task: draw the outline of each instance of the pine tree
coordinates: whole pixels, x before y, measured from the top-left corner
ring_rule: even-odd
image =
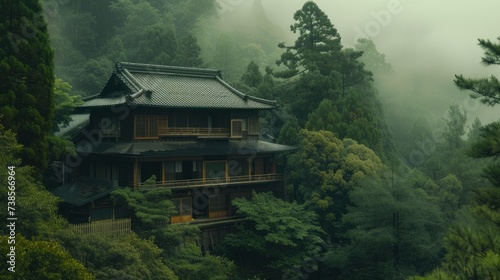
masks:
[[[303,5],[302,9],[297,11],[293,17],[297,22],[290,26],[292,33],[299,32],[299,36],[293,46],[286,46],[282,42],[278,46],[286,50],[277,62],[278,66],[282,64],[289,69],[288,70],[277,72],[275,76],[286,78],[296,75],[302,71],[310,71],[319,70],[322,75],[329,75],[332,69],[324,64],[330,62],[333,56],[337,56],[342,48],[340,36],[326,14],[312,1],[308,1]]]
[[[180,41],[179,46],[177,50],[177,55],[173,62],[174,65],[189,67],[198,67],[202,65],[203,61],[201,58],[201,49],[198,44],[195,36],[189,33],[183,37]]]
[[[21,1],[11,1],[1,0],[0,5],[0,58],[0,109],[1,120],[5,127],[17,133],[18,141],[24,146],[21,157],[23,164],[32,165],[39,168],[47,167],[47,136],[51,133],[54,103],[53,98],[54,75],[53,70],[53,52],[50,46],[46,23],[43,17],[41,5],[37,0]]]
[[[476,191],[476,204],[472,207],[475,215],[475,221],[459,225],[449,232],[446,238],[446,247],[448,252],[443,263],[440,267],[424,278],[416,279],[497,279],[500,274],[500,243],[498,237],[500,233],[500,163],[493,161],[484,171],[484,175],[491,182],[492,186],[477,186]],[[461,75],[455,75],[454,83],[459,89],[472,91],[471,97],[478,99],[485,104],[492,106],[500,104],[500,84],[497,78],[493,76],[479,79],[465,78]],[[481,128],[480,137],[474,141],[472,147],[469,151],[469,155],[476,158],[482,158],[497,159],[500,154],[500,121],[496,121]],[[481,62],[486,66],[500,65],[500,37],[498,42],[494,43],[489,40],[479,39],[479,45],[485,52]]]
[[[261,73],[260,74],[259,66],[252,60],[248,65],[245,73],[242,75],[241,80],[244,84],[250,87],[257,87],[261,84],[263,77]]]

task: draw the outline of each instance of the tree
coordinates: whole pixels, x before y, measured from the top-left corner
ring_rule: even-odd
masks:
[[[318,108],[313,111],[309,114],[308,119],[304,127],[309,130],[316,131],[322,130],[329,131],[333,133],[340,131],[337,126],[339,125],[341,117],[337,110],[332,101],[328,99],[324,99],[319,105]]]
[[[252,60],[247,66],[246,72],[242,75],[241,80],[247,86],[256,88],[257,87],[261,84],[263,77],[261,73],[260,74],[259,66]]]
[[[371,39],[365,38],[359,38],[355,46],[355,49],[362,52],[363,56],[359,58],[366,66],[367,69],[371,71],[377,75],[383,75],[393,73],[392,65],[388,64],[385,59],[385,55],[378,52],[374,43]]]
[[[73,257],[86,265],[87,269],[99,279],[156,279],[171,280],[178,279],[172,270],[167,266],[162,258],[162,249],[155,245],[152,238],[148,239],[141,239],[134,233],[122,236],[104,235],[78,235],[70,231],[66,231],[58,237]]]
[[[0,172],[0,199],[6,202],[11,200],[8,199],[9,193],[13,191],[7,188],[12,185],[8,182],[14,182],[15,202],[14,209],[20,209],[14,213],[20,222],[16,224],[16,231],[21,233],[26,237],[31,238],[36,236],[46,238],[52,236],[62,229],[66,223],[63,218],[58,215],[58,207],[59,199],[45,189],[41,182],[35,179],[36,172],[32,166],[20,166],[21,161],[18,156],[22,150],[22,145],[18,144],[14,133],[0,125],[0,166],[6,168],[10,166],[11,175],[6,172]],[[3,220],[7,220],[8,211],[1,211],[0,216]],[[7,234],[9,229],[4,226],[0,232]]]
[[[70,279],[87,280],[96,279],[95,276],[88,272],[82,263],[73,258],[64,247],[55,241],[33,240],[28,239],[18,232],[15,237],[15,244],[9,245],[7,235],[0,236],[3,251],[7,252],[11,252],[11,245],[15,247],[15,272],[4,271],[1,279]],[[6,254],[2,254],[2,263],[9,263],[10,257]]]
[[[166,262],[180,279],[192,280],[205,279],[234,279],[236,272],[236,267],[234,263],[223,256],[218,256],[207,253],[203,254],[200,247],[196,241],[199,235],[194,238],[188,240],[184,239],[180,246],[175,246],[176,252],[165,257]],[[179,225],[168,226],[171,227],[176,227]]]
[[[54,97],[55,103],[53,125],[53,131],[55,132],[59,131],[59,124],[63,127],[68,126],[71,119],[71,115],[76,107],[83,104],[83,102],[80,98],[80,96],[71,95],[71,90],[72,88],[70,84],[66,82],[59,78],[56,78],[54,86]]]
[[[464,141],[462,138],[466,132],[465,130],[466,126],[467,116],[466,112],[461,110],[459,104],[454,105],[450,106],[448,118],[446,120],[446,125],[444,133],[444,136],[451,147],[456,149],[461,147]]]
[[[190,33],[181,38],[178,48],[177,52],[176,57],[173,62],[174,65],[189,67],[198,67],[202,65],[203,61],[201,58],[201,49],[198,44],[195,36]]]
[[[245,69],[238,64],[238,53],[240,46],[239,42],[234,39],[229,33],[222,33],[218,38],[214,51],[212,55],[211,60],[213,67],[222,71],[222,74],[225,80],[230,81],[236,81],[242,75],[243,70]]]
[[[166,188],[155,188],[136,190],[129,188],[122,188],[112,192],[112,196],[117,204],[125,206],[134,213],[134,230],[139,233],[145,236],[150,236],[152,230],[156,229],[159,225],[166,224],[169,220],[171,215],[174,211],[174,205],[170,200],[171,190]],[[145,182],[147,183],[156,181],[156,176],[154,175]]]
[[[472,91],[471,97],[478,99],[483,103],[492,106],[496,105],[500,103],[500,83],[497,77],[493,76],[486,78],[475,79],[462,77],[464,75],[455,75],[454,83],[459,89],[464,90]],[[499,42],[496,43],[489,40],[479,39],[479,45],[484,51],[484,56],[482,60],[483,65],[487,66],[500,65],[500,37],[498,37]]]
[[[343,223],[349,228],[345,234],[349,241],[338,248],[329,252],[326,259],[326,264],[339,274],[335,279],[402,279],[401,275],[410,275],[431,270],[439,257],[441,232],[443,232],[441,211],[427,194],[420,189],[415,189],[397,179],[385,178],[381,180],[366,180],[350,192],[350,199],[353,205],[348,207],[348,211],[342,218]],[[348,269],[356,266],[357,269]]]
[[[0,78],[0,113],[4,126],[16,133],[19,143],[23,145],[21,157],[23,164],[42,169],[48,167],[47,152],[47,137],[52,130],[53,109],[54,105],[53,94],[54,76],[53,69],[53,53],[49,40],[47,28],[39,1],[32,0],[21,2],[14,2],[2,1],[2,8],[0,12],[0,70],[3,74]]]
[[[313,270],[317,269],[317,259],[321,257],[322,246],[323,242],[320,236],[324,233],[316,223],[316,216],[313,212],[305,210],[304,206],[295,203],[289,203],[277,198],[272,193],[264,193],[258,194],[254,192],[250,200],[235,198],[232,203],[238,208],[237,213],[243,215],[247,218],[237,229],[235,233],[229,234],[225,237],[223,244],[225,253],[237,261],[240,267],[244,267],[249,271],[260,271],[266,270],[266,276],[279,278],[292,279],[302,276],[300,269],[306,266]]]
[[[500,209],[500,164],[493,162],[485,170],[485,175],[493,185],[493,187],[484,189],[479,199],[480,204],[479,211],[488,219],[495,223],[500,224],[500,212],[496,209]],[[484,103],[493,106],[500,103],[500,85],[497,78],[493,76],[485,79],[473,79],[465,78],[461,75],[456,75],[455,83],[460,89],[472,91],[471,97],[480,99]],[[497,143],[500,138],[500,122],[497,121],[483,127],[481,134],[482,139],[478,140],[471,148],[469,154],[476,158],[492,158],[496,159],[500,153],[500,145]],[[494,43],[488,40],[483,40],[479,39],[479,44],[485,51],[482,63],[487,66],[496,65],[500,65],[500,42]]]
[[[299,36],[293,46],[285,46],[284,42],[277,45],[281,48],[287,50],[281,55],[281,59],[277,61],[278,66],[282,64],[288,69],[284,71],[276,73],[276,76],[285,78],[294,76],[303,71],[310,71],[319,70],[322,75],[328,76],[332,69],[327,65],[331,60],[332,56],[337,56],[342,48],[340,36],[324,12],[312,1],[307,1],[300,10],[296,11],[293,18],[297,22],[290,26],[291,31],[295,33],[299,32]]]
[[[500,233],[500,165],[493,160],[484,170],[484,175],[490,182],[492,186],[476,186],[475,204],[471,207],[476,221],[457,225],[447,236],[447,246],[448,251],[443,262],[439,268],[423,279],[496,279],[500,273],[500,243],[498,237]],[[455,75],[454,83],[459,89],[472,91],[471,97],[475,98],[488,105],[493,106],[500,103],[500,85],[498,79],[494,76],[478,79],[465,78],[461,75]],[[473,142],[468,154],[476,158],[497,159],[500,151],[499,141],[500,137],[500,122],[496,121],[481,128],[480,138]],[[485,52],[481,62],[487,66],[500,65],[500,42],[495,43],[488,40],[479,39],[479,45]]]
[[[380,159],[373,151],[351,139],[341,140],[328,131],[314,131],[302,130],[299,134],[301,148],[297,154],[290,156],[291,174],[292,180],[297,191],[297,200],[304,203],[318,214],[321,226],[327,233],[338,236],[341,216],[346,212],[349,202],[349,193],[363,180],[371,178],[373,180],[379,178],[381,173],[385,170],[385,166]]]

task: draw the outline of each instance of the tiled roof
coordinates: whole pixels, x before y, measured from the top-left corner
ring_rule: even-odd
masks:
[[[70,116],[72,120],[69,122],[68,126],[64,127],[60,127],[59,131],[54,134],[57,136],[73,136],[75,135],[88,125],[90,120],[89,118],[89,114],[87,113],[83,113],[85,114],[73,114]]]
[[[78,207],[94,200],[102,197],[110,193],[114,190],[118,188],[118,186],[113,184],[112,182],[88,178],[81,178],[77,181],[65,184],[56,188],[52,192],[53,194],[63,199],[67,203],[74,205]]]
[[[277,106],[277,102],[247,95],[236,90],[221,79],[220,71],[211,69],[190,68],[121,62],[116,64],[115,71],[100,94],[87,99],[82,107],[93,107],[126,104],[133,106],[150,106],[168,108],[200,108],[243,109],[271,109]],[[119,91],[112,84],[120,83],[127,91]]]
[[[297,150],[297,147],[289,146],[261,141],[209,141],[204,143],[196,142],[145,142],[129,143],[103,142],[93,148],[91,153],[111,155],[136,156],[188,156],[232,155],[245,155],[279,153]]]

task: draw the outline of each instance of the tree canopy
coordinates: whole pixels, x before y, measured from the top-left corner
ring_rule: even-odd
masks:
[[[445,240],[447,252],[445,259],[441,266],[430,274],[418,279],[496,279],[500,273],[500,243],[498,237],[500,233],[500,214],[498,210],[500,206],[500,181],[498,180],[500,172],[500,165],[493,160],[484,170],[484,175],[492,185],[476,186],[475,193],[475,204],[472,208],[474,221],[467,223],[459,223],[450,230]],[[454,81],[456,86],[463,90],[472,91],[471,97],[479,99],[484,103],[491,106],[499,104],[500,89],[497,77],[475,79],[465,78],[461,75],[456,75]],[[480,137],[474,141],[469,151],[469,155],[476,158],[485,158],[496,159],[498,155],[498,139],[500,139],[500,123],[497,121],[480,128]],[[479,39],[479,44],[485,51],[482,63],[487,66],[500,65],[500,42],[495,43],[488,40]]]
[[[38,0],[20,2],[3,3],[0,14],[0,71],[3,73],[0,78],[0,112],[2,124],[16,133],[19,143],[23,145],[21,157],[23,164],[42,169],[48,167],[47,136],[51,135],[54,105],[53,89],[54,85],[54,74],[53,51],[50,44],[47,26],[42,13],[42,8]]]
[[[232,203],[238,208],[237,213],[246,217],[246,221],[238,227],[235,233],[227,235],[223,244],[227,251],[236,261],[238,256],[244,258],[237,263],[244,266],[250,271],[265,267],[268,275],[276,275],[271,277],[291,279],[302,276],[301,268],[312,264],[311,269],[317,270],[317,263],[312,265],[314,258],[320,258],[323,241],[321,237],[324,232],[316,223],[316,216],[313,212],[305,210],[304,206],[294,203],[289,203],[277,198],[271,193],[262,193],[258,194],[254,192],[250,200],[235,198]]]

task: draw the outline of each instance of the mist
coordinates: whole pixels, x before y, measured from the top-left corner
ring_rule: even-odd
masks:
[[[500,135],[500,112],[469,96],[472,91],[492,106],[500,106],[499,71],[500,67],[499,1],[327,0],[77,0],[45,0],[41,1],[0,1],[0,20],[0,86],[0,159],[6,170],[0,178],[5,184],[0,196],[9,205],[2,218],[10,223],[2,232],[3,241],[12,245],[3,256],[18,279],[143,279],[155,274],[155,279],[337,279],[341,280],[430,279],[500,279],[500,166],[497,161]],[[15,270],[16,233],[23,255],[31,256]],[[43,255],[48,261],[36,261]]]
[[[416,108],[432,122],[439,122],[446,114],[448,107],[453,104],[461,104],[468,115],[469,123],[478,116],[484,124],[500,118],[500,112],[470,99],[467,93],[461,92],[453,85],[454,74],[462,74],[467,77],[484,77],[498,74],[498,69],[481,66],[480,59],[483,54],[477,43],[477,38],[495,40],[499,35],[494,23],[497,19],[500,8],[500,2],[491,0],[483,1],[479,6],[477,2],[437,1],[386,0],[366,1],[339,1],[317,0],[317,4],[328,16],[342,37],[343,47],[353,47],[358,37],[368,37],[373,40],[379,52],[385,55],[386,61],[391,64],[395,72],[391,79],[376,82],[390,125],[392,117],[398,117],[397,113],[391,110],[396,105],[406,104]],[[286,39],[292,42],[294,34],[288,28],[293,22],[293,13],[303,5],[304,1],[263,0],[263,5],[269,18],[291,36]]]

